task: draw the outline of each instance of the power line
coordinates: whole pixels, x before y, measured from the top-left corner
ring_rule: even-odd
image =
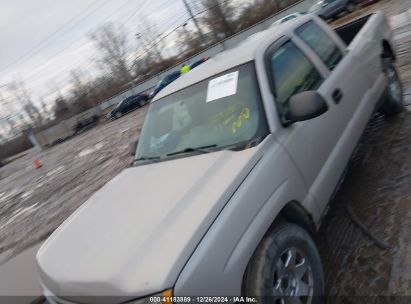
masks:
[[[191,19],[189,18],[185,19],[184,19],[182,23],[168,33],[167,32],[163,33],[159,39],[158,37],[158,41],[157,41],[148,48],[148,51],[150,51],[155,47],[163,40],[169,36],[179,28],[185,23]],[[88,59],[86,59],[74,65],[73,65],[68,69],[71,69],[75,67],[75,66],[79,66],[83,63],[91,61]],[[184,17],[178,16],[177,22],[174,22],[172,26],[174,26],[180,20],[186,16],[188,16],[187,12],[182,16]],[[33,74],[28,77],[27,76],[25,80],[33,78],[37,74]],[[131,57],[135,55],[136,54],[131,54],[127,56],[126,60],[128,61]],[[59,71],[53,74],[52,75],[52,76],[62,74]],[[138,56],[133,60],[137,60],[144,56],[141,56],[143,55]],[[128,47],[127,52],[131,51],[131,50],[135,48],[129,48]],[[87,66],[91,66],[90,64]]]
[[[79,14],[72,18],[66,23],[44,39],[37,44],[33,47],[25,54],[21,56],[14,61],[10,63],[0,70],[1,72],[5,71],[18,64],[25,61],[27,57],[28,58],[34,57],[32,55],[36,54],[44,48],[43,45],[48,46],[52,42],[62,37],[66,33],[68,32],[66,27],[73,23],[75,20],[86,12],[92,7],[96,4],[99,3],[98,7],[93,10],[88,14],[87,14],[77,21],[81,21],[95,12],[109,2],[109,0],[102,2],[96,0],[88,6]],[[63,31],[63,33],[50,41],[58,32]],[[77,25],[75,22],[74,26],[69,27],[68,30],[70,30]]]
[[[36,54],[41,51],[44,47],[40,48],[35,51],[35,49],[45,42],[48,39],[59,31],[73,21],[74,17],[71,20],[58,30],[54,32],[23,56],[21,56],[26,58],[20,58],[16,61],[11,63],[1,70],[0,71],[8,70],[10,67],[25,61],[31,58]],[[135,0],[129,0],[125,2],[113,12],[108,16],[111,17],[116,15],[119,11],[125,7],[131,2],[135,2]],[[103,6],[111,0],[107,0],[99,4],[97,8],[79,20],[80,22],[94,13],[99,9],[103,7]],[[72,44],[62,49],[56,54],[51,57],[48,61],[56,57],[61,54],[65,51],[73,47],[73,44]],[[64,33],[52,41],[52,42],[62,37],[67,31],[67,29]],[[81,13],[83,13],[92,5],[90,5]],[[75,25],[69,28],[72,29],[77,25]],[[35,69],[41,68],[41,65],[36,68]],[[96,3],[99,1],[97,0],[92,3]],[[48,43],[44,46],[47,46],[51,43]],[[82,62],[90,61],[88,59]],[[77,17],[81,15],[80,13]],[[27,78],[31,78],[31,76]],[[31,74],[34,75],[36,74]]]
[[[168,33],[167,31],[165,32],[161,35],[156,40],[149,48],[145,48],[145,49],[147,53],[152,49],[156,46],[154,44],[158,44],[163,40],[169,36],[184,24],[188,20],[190,20],[190,18],[186,19],[183,19],[183,23],[174,28],[175,24],[180,23],[182,18],[186,18],[189,16],[187,12],[185,12],[183,16],[178,16],[178,20],[171,25],[170,26],[171,29]],[[138,56],[133,60],[137,60],[144,56],[144,54]],[[136,54],[130,54],[127,58],[126,60],[131,59],[129,58]]]
[[[65,51],[72,48],[75,45],[71,44],[70,45],[62,49],[50,58],[49,59],[48,61],[55,58],[61,54]],[[119,7],[113,12],[110,15],[110,17],[114,16],[117,13],[126,6],[126,5],[135,0],[128,0]],[[31,74],[29,77],[25,77],[25,80],[33,78],[36,74],[35,72],[35,74]],[[41,69],[41,68],[42,65],[40,65],[36,68],[33,69],[35,70]],[[82,61],[80,62],[83,63],[89,61],[89,59],[86,59]],[[105,3],[109,1],[110,0],[106,0]],[[82,45],[77,48],[84,46]],[[33,57],[34,56],[30,56],[29,58]],[[78,39],[77,42],[79,41]]]
[[[162,2],[159,2],[157,6],[155,8],[151,8],[151,10],[155,13],[164,5],[170,1],[168,0],[166,0]],[[123,24],[126,25],[131,18],[129,18],[125,21],[123,21]],[[141,23],[137,24],[137,27],[143,23],[139,22]],[[149,14],[148,16],[144,16],[144,17],[148,18],[147,17],[151,15]],[[158,25],[157,23],[156,25]]]
[[[166,38],[170,36],[173,33],[185,23],[192,19],[188,18],[178,26],[169,32],[166,31],[157,39],[158,41],[150,47],[150,50],[154,48],[155,47]],[[147,4],[147,0],[145,0],[143,4],[144,5],[139,5],[138,9],[128,16],[129,17],[125,20],[128,22],[134,16]],[[90,61],[90,59],[86,59],[76,64],[71,66],[69,69],[71,69],[84,63]],[[131,1],[127,1],[112,14],[109,16],[112,16],[125,6],[125,5],[129,3]],[[197,16],[203,13],[209,9],[206,8],[194,15]],[[68,49],[67,47],[53,57],[54,58],[59,55],[66,49]],[[127,60],[129,60],[131,56],[135,56],[135,53],[128,56],[127,55]],[[28,78],[30,79],[36,75],[37,74],[33,74]],[[134,59],[136,60],[142,57],[141,55],[137,57]],[[61,74],[61,72],[56,72],[55,76]],[[183,17],[176,15],[180,21],[182,17]],[[173,23],[173,25],[174,25],[179,22],[178,21]],[[132,49],[128,48],[127,51],[128,52]],[[158,7],[162,5],[161,3]],[[187,15],[186,13],[183,15]],[[87,65],[90,66],[92,65]]]
[[[145,0],[143,4],[138,6],[136,11],[132,12],[130,16],[128,12],[122,16],[120,17],[125,17],[125,15],[129,15],[125,22],[121,22],[124,24],[127,22],[139,12],[142,10],[147,3],[148,0]],[[136,0],[130,0],[126,2],[112,13],[109,17],[113,16],[130,2]],[[52,57],[50,58],[52,59],[58,56],[64,52],[65,51],[73,47],[73,45],[69,45],[68,47],[64,48]],[[72,65],[69,69],[71,69],[75,67],[75,66],[82,65],[85,63],[90,61],[89,59],[85,59],[81,61],[76,65]],[[38,73],[34,73],[27,77],[25,77],[25,80],[34,78]],[[165,2],[161,3],[160,4],[157,8],[165,3]],[[60,73],[60,72],[56,72],[55,75],[61,74]],[[40,65],[37,69],[36,67],[35,70],[40,68]],[[127,50],[130,51],[130,49]]]
[[[197,21],[197,20],[193,14],[193,13],[188,3],[187,4],[187,0],[182,0],[185,6],[187,11],[190,15],[199,33],[201,39],[205,46],[207,43],[207,42],[203,33]]]
[[[156,42],[148,49],[149,51],[155,47],[164,39],[171,35],[172,34],[179,28],[184,24],[190,20],[191,20],[191,17],[187,19],[181,24],[173,30],[167,34],[165,35]],[[138,56],[134,59],[135,61],[143,57],[146,54],[143,54]]]
[[[122,23],[125,25],[139,12],[142,10],[147,3],[147,0],[143,0],[143,4],[142,5],[138,7],[138,9],[134,12],[124,21]]]

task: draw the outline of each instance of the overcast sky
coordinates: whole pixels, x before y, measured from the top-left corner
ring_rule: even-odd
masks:
[[[97,53],[87,35],[106,22],[125,22],[125,26],[132,32],[138,32],[141,15],[146,18],[162,32],[178,25],[186,19],[187,15],[182,0],[58,0],[0,0],[0,94],[5,95],[3,85],[15,79],[23,80],[36,103],[48,96],[55,87],[63,87],[67,84],[69,71],[76,68],[80,67],[87,72],[95,73],[93,63],[90,59]],[[199,0],[187,0],[194,8],[198,8]],[[5,112],[4,107],[0,112]]]

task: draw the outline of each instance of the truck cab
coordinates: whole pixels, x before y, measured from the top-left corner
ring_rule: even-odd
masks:
[[[189,73],[182,76],[159,93],[150,105],[139,140],[133,167],[126,169],[96,193],[52,234],[39,251],[37,256],[43,288],[51,303],[130,303],[163,302],[171,296],[200,301],[199,295],[220,297],[222,301],[231,296],[256,296],[264,303],[293,300],[297,303],[315,303],[324,292],[323,270],[314,238],[329,200],[372,113],[380,108],[387,116],[401,111],[401,102],[397,91],[401,86],[393,64],[395,57],[391,47],[390,31],[383,15],[377,12],[352,25],[353,36],[345,26],[341,35],[316,16],[306,15],[253,35],[234,48],[219,54]]]

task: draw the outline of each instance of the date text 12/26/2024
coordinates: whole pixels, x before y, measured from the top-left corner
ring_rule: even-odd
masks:
[[[221,296],[217,297],[209,296],[198,296],[194,297],[188,296],[181,296],[177,297],[150,297],[150,303],[194,303],[192,304],[201,303],[258,303],[259,301],[254,297],[245,297],[237,296],[229,297]]]

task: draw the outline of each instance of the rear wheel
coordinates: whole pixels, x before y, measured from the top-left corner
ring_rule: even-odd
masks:
[[[248,266],[244,284],[244,291],[247,296],[261,297],[261,303],[279,303],[283,304],[290,303],[299,303],[308,304],[321,303],[321,298],[324,288],[324,281],[321,263],[318,251],[313,241],[308,233],[297,225],[288,223],[281,223],[268,235],[263,240],[254,254]]]
[[[138,107],[141,107],[145,105],[145,101],[144,100],[140,100],[142,101],[139,101],[138,105],[140,106]]]
[[[388,94],[386,99],[380,110],[380,112],[386,116],[392,116],[400,112],[404,109],[403,102],[403,91],[402,84],[397,71],[393,63],[393,60],[389,58],[383,58],[383,68],[388,80]]]

